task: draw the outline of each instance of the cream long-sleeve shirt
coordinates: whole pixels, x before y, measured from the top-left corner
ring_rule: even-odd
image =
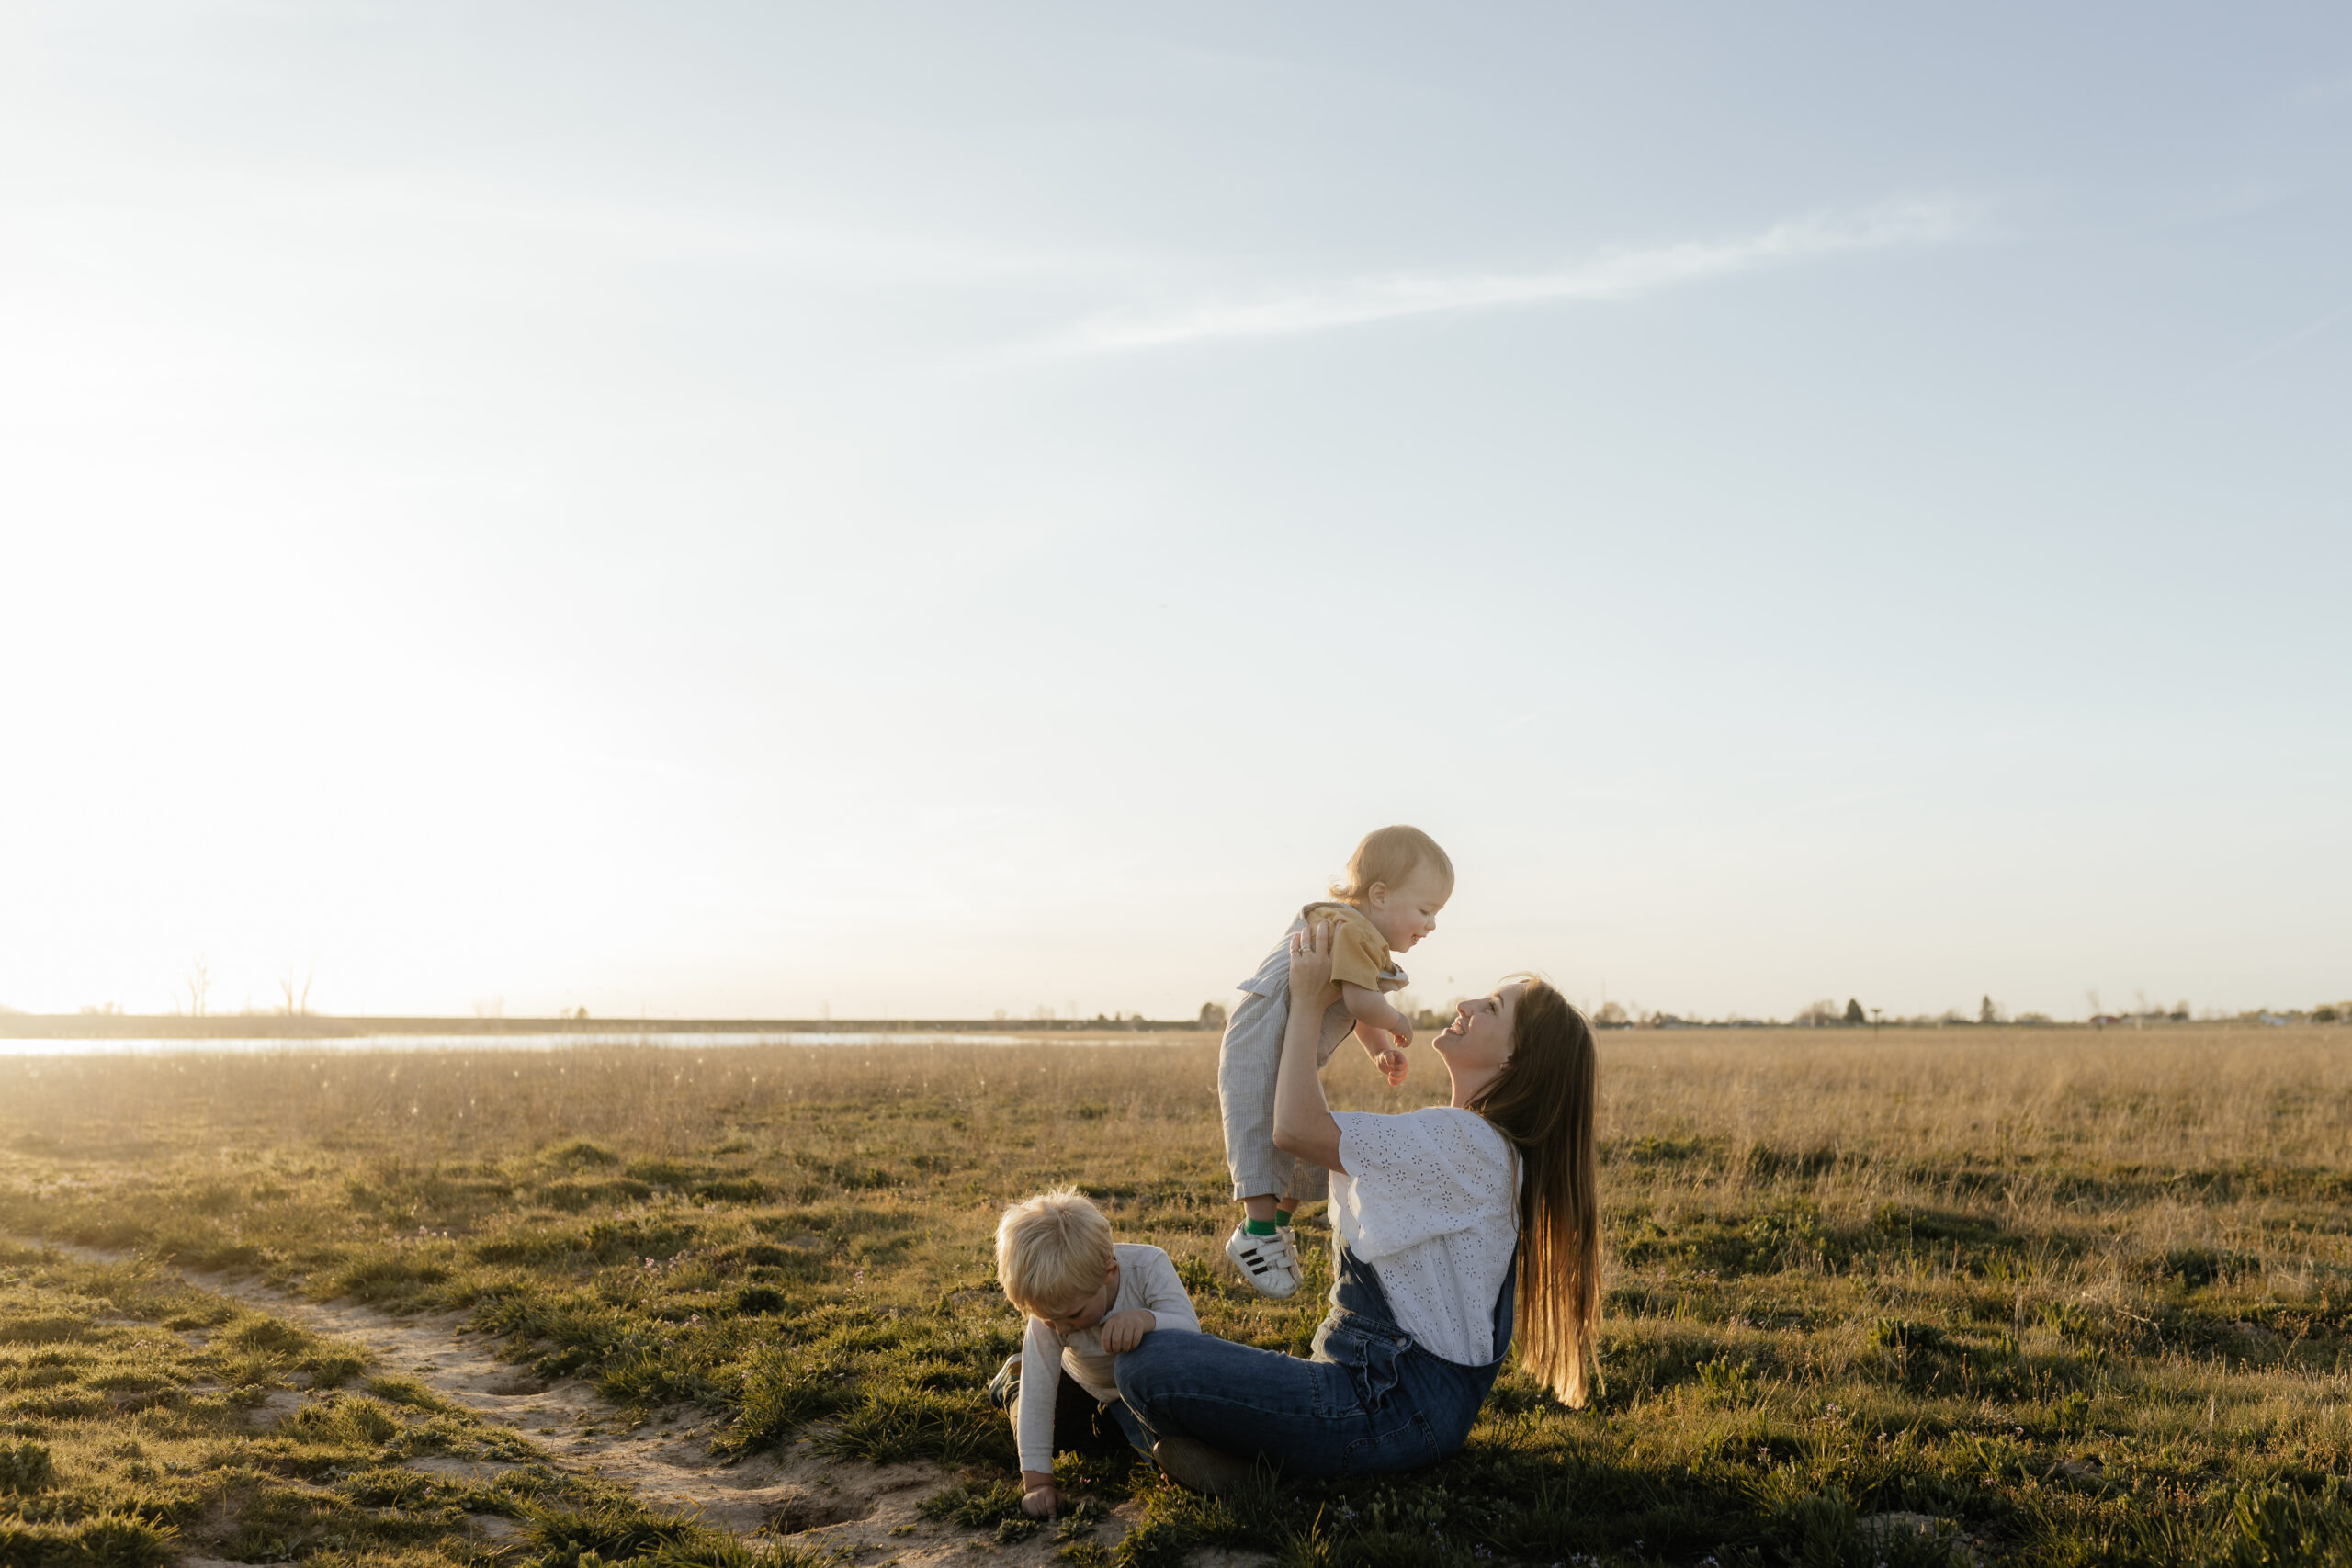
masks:
[[[1022,1469],[1048,1474],[1053,1467],[1053,1434],[1060,1371],[1065,1370],[1104,1405],[1119,1398],[1114,1372],[1114,1357],[1102,1349],[1098,1329],[1091,1328],[1064,1337],[1033,1315],[1028,1321],[1023,1356],[1017,1439]],[[1160,1248],[1144,1244],[1114,1244],[1114,1257],[1119,1268],[1118,1289],[1110,1312],[1142,1309],[1153,1314],[1156,1332],[1201,1332],[1196,1313],[1169,1256]]]

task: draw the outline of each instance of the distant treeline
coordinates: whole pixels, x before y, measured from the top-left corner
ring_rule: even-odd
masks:
[[[337,1017],[311,1013],[143,1015],[111,1011],[39,1015],[0,1010],[0,1039],[340,1039],[365,1036],[518,1036],[570,1034],[606,1037],[638,1032],[664,1034],[902,1033],[1078,1033],[1188,1032],[1202,1028],[1200,1020],[1152,1021],[1136,1016],[1095,1019],[860,1020],[529,1018],[424,1017]]]
[[[585,1017],[339,1017],[313,1013],[141,1014],[93,1010],[69,1014],[35,1014],[0,1008],[0,1039],[113,1040],[326,1040],[377,1036],[415,1037],[577,1035],[606,1039],[632,1034],[1076,1034],[1183,1032],[1223,1029],[1227,1010],[1212,1002],[1193,1019],[1148,1020],[1138,1014],[1055,1019],[634,1019]],[[1817,1003],[1791,1020],[1686,1017],[1665,1011],[1632,1011],[1610,1002],[1592,1011],[1593,1022],[1602,1029],[1971,1028],[2148,1028],[2191,1023],[2188,1010],[2098,1015],[2078,1023],[2030,1012],[2013,1017],[1987,1007],[1973,1019],[1955,1010],[1940,1015],[1871,1017],[1855,1001],[1839,1010]],[[2258,1010],[2194,1020],[2201,1025],[2352,1024],[2352,1001],[2288,1010]],[[1422,1030],[1443,1029],[1453,1015],[1421,1007],[1413,1021]]]

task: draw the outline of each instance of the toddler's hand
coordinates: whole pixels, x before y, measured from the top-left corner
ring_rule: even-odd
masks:
[[[1148,1309],[1127,1309],[1106,1315],[1098,1325],[1098,1336],[1103,1350],[1111,1354],[1119,1354],[1134,1348],[1147,1334],[1152,1332],[1156,1325],[1156,1316]]]
[[[1024,1512],[1035,1517],[1045,1518],[1053,1517],[1058,1508],[1060,1498],[1057,1488],[1050,1483],[1027,1492],[1022,1499],[1022,1506]]]
[[[1400,1087],[1408,1077],[1408,1062],[1403,1048],[1393,1043],[1376,1053],[1372,1059],[1375,1069],[1385,1075],[1391,1089]]]

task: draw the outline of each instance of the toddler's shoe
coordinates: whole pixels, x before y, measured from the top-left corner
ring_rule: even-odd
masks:
[[[1301,1283],[1295,1254],[1291,1243],[1279,1232],[1269,1235],[1250,1235],[1245,1224],[1238,1226],[1224,1247],[1244,1280],[1261,1293],[1276,1299],[1285,1299],[1294,1294]]]
[[[1016,1352],[1008,1358],[986,1385],[988,1396],[994,1408],[1008,1408],[1017,1393],[1023,1359],[1022,1355]]]

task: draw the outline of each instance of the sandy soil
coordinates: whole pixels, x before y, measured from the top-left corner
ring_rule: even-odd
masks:
[[[491,1338],[466,1331],[462,1314],[400,1316],[350,1303],[313,1303],[245,1279],[178,1270],[187,1282],[349,1341],[369,1352],[379,1373],[407,1375],[451,1402],[519,1433],[560,1468],[593,1473],[629,1488],[651,1505],[664,1505],[745,1536],[764,1532],[825,1550],[849,1550],[868,1563],[895,1561],[905,1568],[976,1560],[1026,1565],[1050,1562],[1058,1546],[1051,1527],[1024,1541],[1000,1545],[989,1533],[922,1520],[916,1511],[920,1501],[956,1481],[954,1472],[930,1462],[881,1466],[819,1458],[802,1441],[782,1452],[730,1462],[711,1453],[707,1414],[680,1409],[639,1425],[582,1382],[536,1380],[499,1356]],[[489,1476],[509,1466],[436,1455],[409,1461],[416,1469],[451,1475]],[[1131,1529],[1138,1506],[1130,1502],[1097,1526],[1092,1539],[1111,1548]],[[273,1424],[300,1405],[303,1394],[281,1392],[254,1412],[255,1420]],[[96,1261],[125,1261],[124,1256],[27,1239],[24,1244]],[[487,1540],[512,1536],[512,1521],[484,1517],[475,1523]],[[186,1568],[216,1568],[210,1560],[190,1556]]]

